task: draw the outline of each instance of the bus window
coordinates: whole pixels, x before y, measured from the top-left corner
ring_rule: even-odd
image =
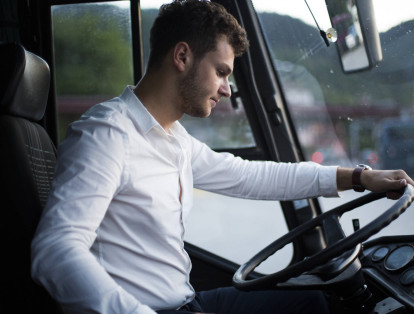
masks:
[[[128,84],[133,84],[133,77],[131,33],[129,1],[58,5],[52,6],[52,21],[55,67],[56,93],[59,133],[60,141],[65,137],[67,125],[76,119],[92,105],[119,95]]]
[[[404,117],[400,118],[393,118],[385,119],[378,125],[377,134],[377,139],[376,143],[378,151],[378,158],[381,163],[381,168],[392,169],[404,168],[404,169],[412,178],[414,175],[414,147],[413,143],[414,135],[414,118],[410,117]]]
[[[363,162],[374,168],[402,168],[413,176],[413,166],[414,138],[410,135],[412,129],[402,122],[406,117],[410,121],[414,115],[413,106],[414,84],[414,12],[413,3],[407,0],[385,1],[373,1],[382,49],[383,59],[376,67],[368,70],[347,74],[343,73],[335,44],[327,46],[322,39],[306,4],[301,0],[293,0],[280,5],[275,2],[260,0],[252,0],[258,13],[274,65],[281,83],[287,106],[305,158],[326,165],[339,165],[353,167]],[[383,200],[379,210],[378,205],[367,206],[353,213],[353,217],[344,216],[342,220],[344,228],[349,232],[353,232],[351,219],[358,218],[362,226],[391,204],[389,200]],[[321,30],[331,27],[324,0],[316,0],[309,3]],[[411,234],[412,229],[409,223],[413,218],[408,217],[394,223],[375,236],[391,234]],[[319,198],[324,212],[361,195],[350,191],[343,193],[342,198]],[[394,164],[389,161],[390,155],[396,157]],[[392,144],[387,138],[394,137]]]
[[[186,115],[179,121],[184,125],[188,132],[201,141],[207,144],[214,149],[225,149],[244,148],[255,147],[255,141],[242,104],[240,98],[236,99],[237,104],[232,104],[229,98],[222,98],[215,108],[214,107],[209,118],[205,119],[195,118]],[[233,76],[230,76],[229,80],[234,92],[236,84]]]

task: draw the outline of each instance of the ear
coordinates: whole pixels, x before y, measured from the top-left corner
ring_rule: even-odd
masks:
[[[185,71],[188,67],[191,62],[192,57],[192,53],[190,48],[188,44],[185,42],[179,42],[174,46],[173,53],[173,60],[174,64],[179,71]]]

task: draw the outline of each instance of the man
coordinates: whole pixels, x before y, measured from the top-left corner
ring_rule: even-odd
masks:
[[[189,282],[191,263],[183,244],[187,216],[191,208],[193,187],[232,196],[256,199],[300,199],[319,196],[338,196],[338,190],[351,189],[354,170],[337,167],[325,167],[312,163],[289,164],[269,162],[249,162],[228,154],[216,153],[189,135],[177,121],[184,113],[198,117],[207,117],[220,98],[230,96],[228,78],[233,69],[234,57],[243,53],[249,47],[246,34],[233,17],[219,5],[207,1],[181,0],[162,7],[151,31],[151,54],[146,74],[136,87],[127,87],[121,96],[95,106],[70,126],[67,138],[60,146],[55,178],[48,202],[32,244],[32,274],[69,313],[173,313],[179,308],[181,314],[186,312],[245,313],[327,313],[327,305],[319,292],[270,291],[240,292],[233,288],[225,288],[196,294]],[[373,191],[397,190],[414,182],[402,171],[364,171],[357,174],[363,186]]]

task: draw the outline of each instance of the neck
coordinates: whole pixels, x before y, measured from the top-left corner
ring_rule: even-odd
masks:
[[[159,72],[158,75],[145,74],[134,90],[134,92],[146,108],[162,127],[168,132],[175,121],[179,120],[183,115],[177,105],[177,97],[174,93],[175,89],[171,82],[161,79],[164,77],[169,77]]]

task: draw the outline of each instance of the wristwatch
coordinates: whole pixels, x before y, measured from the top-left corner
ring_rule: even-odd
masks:
[[[364,170],[371,170],[373,169],[369,166],[364,164],[359,164],[354,170],[352,174],[352,187],[355,192],[364,192],[365,190],[361,182],[361,175]]]

